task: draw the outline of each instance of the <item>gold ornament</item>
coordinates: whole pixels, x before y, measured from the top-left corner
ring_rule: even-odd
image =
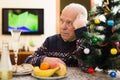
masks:
[[[116,48],[112,48],[110,51],[112,55],[116,55],[117,53],[117,49]]]
[[[105,13],[104,14],[106,15],[111,12],[110,11],[110,10],[108,6],[109,4],[109,0],[105,1],[107,2],[104,2],[104,9],[105,7],[104,11]]]
[[[91,24],[90,26],[90,30],[93,30],[93,26]]]
[[[94,22],[96,24],[100,24],[100,19],[95,19]]]

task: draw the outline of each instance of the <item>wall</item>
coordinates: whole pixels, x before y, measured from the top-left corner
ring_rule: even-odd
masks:
[[[30,41],[33,41],[35,45],[35,46],[36,47],[32,48],[29,49],[34,50],[38,47],[44,42],[45,38],[52,35],[56,33],[56,0],[0,0],[0,48],[3,46],[1,45],[3,40],[8,40],[10,45],[10,49],[12,49],[11,42],[11,36],[9,35],[2,35],[2,13],[1,9],[4,8],[44,8],[44,34],[42,35],[37,35],[29,36],[31,35],[26,36],[22,35],[20,39],[20,46],[21,48],[23,44],[24,45],[28,46]]]

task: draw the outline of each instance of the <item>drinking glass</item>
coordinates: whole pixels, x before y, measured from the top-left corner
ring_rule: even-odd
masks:
[[[16,67],[17,67],[18,57],[19,45],[19,43],[21,32],[20,30],[13,30],[11,31],[12,41],[12,47],[14,54],[14,58]]]

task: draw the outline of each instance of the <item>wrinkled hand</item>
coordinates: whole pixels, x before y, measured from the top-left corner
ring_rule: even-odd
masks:
[[[73,24],[74,28],[76,29],[86,26],[87,20],[82,16],[78,15],[74,21]]]
[[[53,57],[45,57],[43,60],[43,62],[46,62],[50,64],[51,65],[58,64],[56,63],[61,63],[65,65],[65,64],[61,59]]]

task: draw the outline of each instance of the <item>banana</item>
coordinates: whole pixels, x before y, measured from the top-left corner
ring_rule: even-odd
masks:
[[[55,72],[58,76],[65,76],[67,73],[67,69],[66,65],[59,63],[60,70],[59,68],[59,70]]]
[[[50,76],[54,75],[55,72],[61,68],[59,67],[57,67],[53,69],[42,70],[38,67],[34,67],[33,72],[34,75],[41,77],[52,77]]]

